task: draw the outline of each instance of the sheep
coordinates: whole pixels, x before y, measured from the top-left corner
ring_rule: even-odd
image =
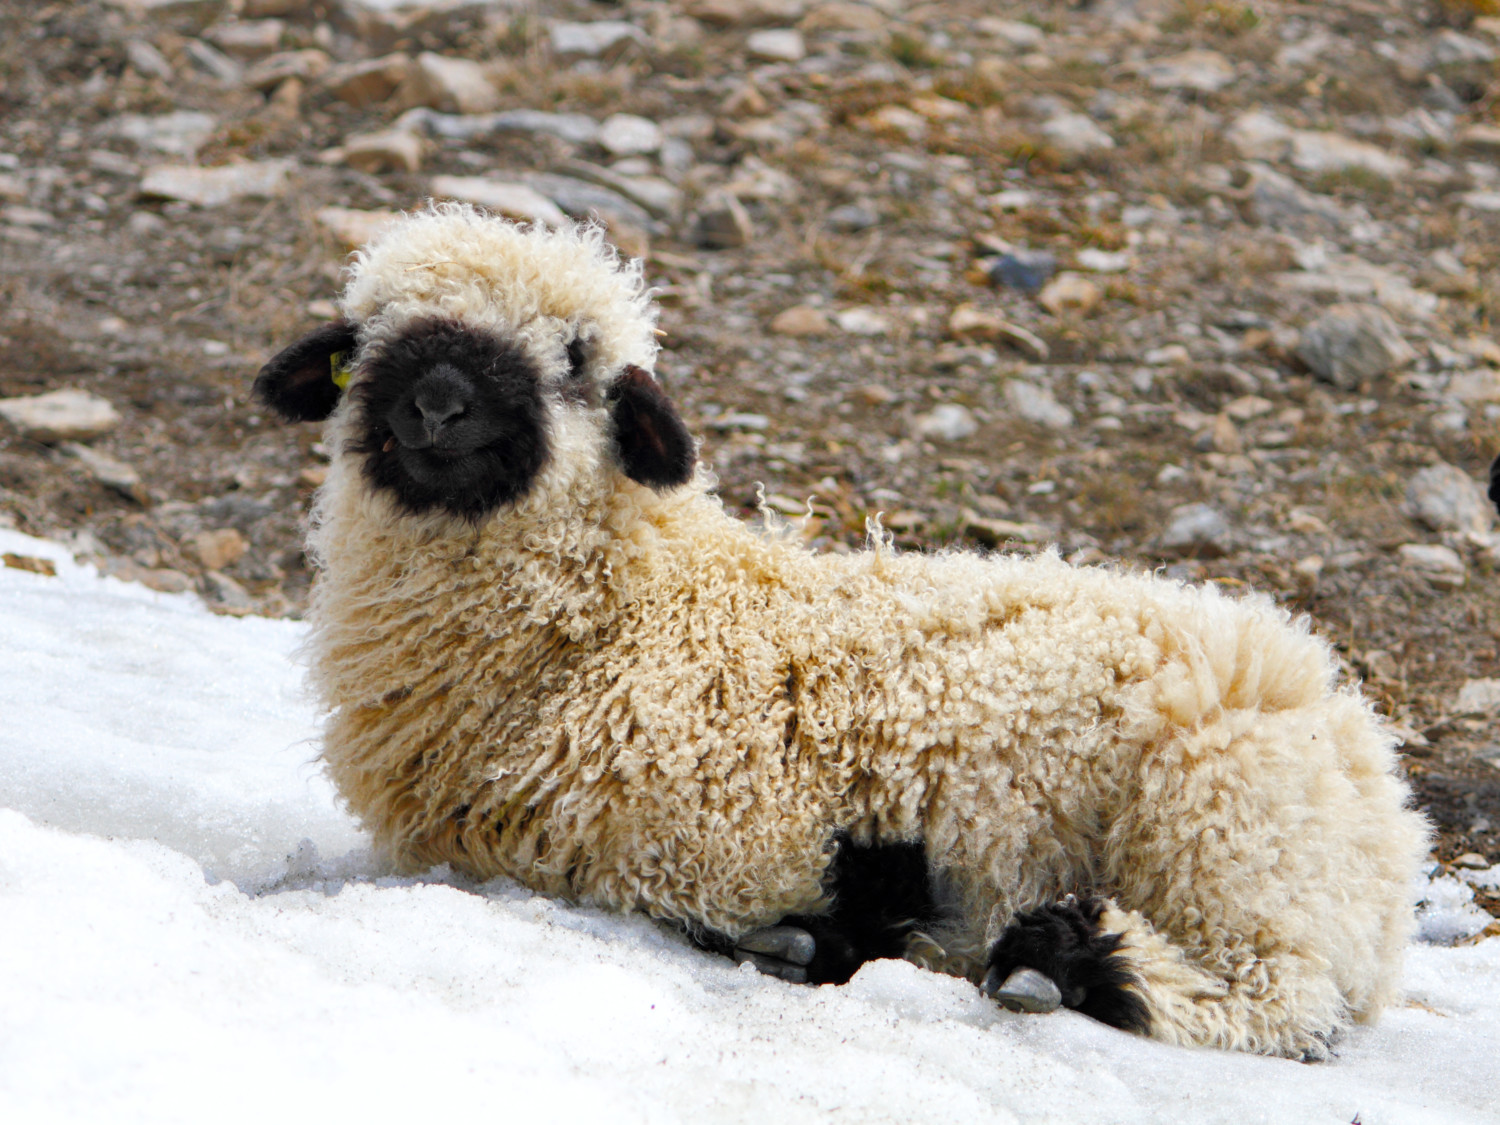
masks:
[[[1236,598],[1148,574],[1069,565],[1056,554],[898,553],[877,528],[865,552],[818,555],[795,538],[733,519],[715,496],[688,429],[655,378],[655,315],[637,263],[622,263],[594,226],[526,227],[446,203],[400,219],[353,256],[338,319],[281,351],[258,374],[255,393],[287,420],[326,420],[330,470],[314,502],[308,550],[319,572],[310,603],[309,675],[327,711],[323,759],[345,802],[399,866],[449,865],[478,879],[507,876],[538,892],[617,911],[640,911],[775,968],[807,965],[806,936],[828,943],[879,931],[846,959],[896,954],[973,981],[1011,1007],[1042,1010],[1062,1004],[1161,1041],[1318,1059],[1352,1022],[1370,1020],[1395,997],[1413,916],[1408,888],[1427,850],[1427,829],[1397,772],[1393,739],[1354,686],[1341,686],[1331,649],[1262,595]]]

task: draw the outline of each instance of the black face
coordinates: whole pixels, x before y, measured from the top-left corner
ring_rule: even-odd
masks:
[[[475,520],[525,494],[549,457],[549,442],[538,374],[522,352],[492,335],[437,318],[415,323],[408,331],[365,359],[359,381],[350,389],[357,407],[354,451],[365,455],[365,470],[372,484],[389,492],[410,512],[441,510]]]

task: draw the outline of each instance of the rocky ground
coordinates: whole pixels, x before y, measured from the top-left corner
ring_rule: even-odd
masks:
[[[0,523],[64,539],[114,573],[170,590],[194,588],[225,612],[299,613],[310,582],[299,525],[325,464],[316,429],[274,426],[246,395],[255,370],[277,348],[330,316],[343,254],[390,214],[436,194],[535,219],[596,213],[659,289],[667,334],[659,373],[704,443],[731,508],[780,513],[823,548],[854,548],[875,511],[905,547],[1038,550],[1053,542],[1078,562],[1116,561],[1269,595],[1311,618],[1406,736],[1405,765],[1439,829],[1438,856],[1460,869],[1500,861],[1500,540],[1479,482],[1500,443],[1500,167],[1500,21],[1481,0],[966,2],[735,0],[402,3],[398,0],[93,0],[45,5],[0,1]]]

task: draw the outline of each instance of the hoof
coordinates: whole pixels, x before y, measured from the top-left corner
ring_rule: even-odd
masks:
[[[987,976],[982,987],[984,991],[1008,1010],[1029,1013],[1050,1013],[1062,1006],[1062,994],[1057,985],[1048,977],[1033,969],[1023,967],[1012,971],[1003,981],[998,979],[999,974],[993,970]]]
[[[761,973],[792,983],[808,983],[808,967],[816,953],[816,942],[812,934],[795,926],[779,925],[753,931],[738,940],[732,955],[736,962],[752,964]]]

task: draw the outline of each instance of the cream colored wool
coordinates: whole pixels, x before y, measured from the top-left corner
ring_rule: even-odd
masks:
[[[481,879],[506,874],[541,892],[737,935],[817,906],[835,832],[864,841],[922,841],[931,866],[962,910],[930,960],[977,980],[986,949],[1014,914],[1074,892],[1108,896],[1105,929],[1120,934],[1159,1039],[1295,1056],[1321,1053],[1324,1034],[1372,1017],[1395,996],[1411,920],[1408,885],[1425,851],[1425,829],[1396,774],[1391,738],[1353,688],[1338,687],[1330,649],[1263,597],[1236,599],[1143,575],[1069,566],[1054,556],[901,555],[883,545],[849,556],[816,556],[788,537],[754,531],[726,515],[705,478],[662,495],[629,481],[615,465],[605,407],[548,398],[553,454],[533,491],[477,526],[446,515],[408,516],[367,486],[356,454],[338,453],[317,503],[312,544],[321,571],[312,604],[311,670],[329,716],[324,754],[333,780],[380,844],[409,868],[446,862]],[[523,341],[551,385],[564,372],[563,346],[576,331],[594,347],[591,373],[601,389],[626,363],[653,364],[652,314],[639,283],[589,231],[534,232],[448,206],[397,224],[357,259],[343,303],[367,346],[434,312]],[[352,421],[346,401],[330,419],[330,448],[344,449]]]

